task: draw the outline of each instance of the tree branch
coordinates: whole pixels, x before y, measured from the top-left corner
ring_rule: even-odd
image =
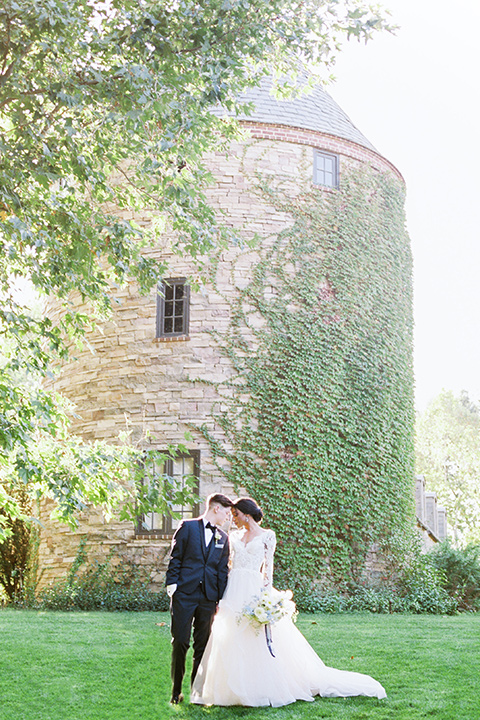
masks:
[[[2,69],[1,74],[3,76],[5,69],[9,52],[10,42],[10,18],[7,18],[6,25],[6,48],[3,57]]]

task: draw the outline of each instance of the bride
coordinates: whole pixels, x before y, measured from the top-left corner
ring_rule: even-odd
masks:
[[[227,587],[214,620],[208,643],[192,687],[191,702],[204,705],[281,706],[300,700],[313,701],[316,695],[324,697],[344,697],[361,695],[383,698],[387,695],[379,682],[366,675],[326,667],[292,621],[287,615],[271,626],[271,645],[267,645],[265,630],[245,616],[245,608],[265,589],[272,590],[273,560],[276,542],[275,532],[261,529],[262,511],[251,498],[241,498],[233,503],[232,514],[238,530],[230,535],[231,565]]]

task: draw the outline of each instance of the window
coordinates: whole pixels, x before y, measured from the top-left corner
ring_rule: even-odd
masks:
[[[184,278],[170,278],[159,283],[157,294],[157,337],[167,337],[184,336],[188,335],[189,327],[189,314],[190,288],[186,283]]]
[[[315,150],[314,153],[314,183],[320,185],[332,188],[338,188],[338,156],[333,154],[326,153],[321,151]]]
[[[179,522],[183,519],[190,519],[199,516],[199,505],[189,506],[173,506],[172,510],[176,512],[179,516],[177,519],[170,516],[164,516],[153,512],[143,515],[138,518],[137,535],[172,535],[178,527]],[[157,467],[154,466],[149,469],[159,474],[166,474],[178,480],[182,487],[185,485],[183,481],[186,476],[193,476],[197,478],[197,486],[195,490],[198,494],[198,484],[200,464],[200,451],[191,451],[187,454],[180,454],[173,458],[168,460]],[[154,463],[154,459],[148,461]]]

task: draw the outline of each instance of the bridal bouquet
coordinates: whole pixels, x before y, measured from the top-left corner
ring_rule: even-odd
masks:
[[[275,623],[287,616],[292,617],[294,620],[296,616],[296,608],[292,598],[293,596],[291,590],[283,591],[279,591],[275,589],[261,591],[261,595],[254,596],[250,602],[245,605],[239,617],[239,621],[246,619],[255,627],[259,629],[262,625],[270,625]]]
[[[253,626],[258,633],[263,626],[267,646],[272,657],[275,657],[272,637],[271,626],[283,618],[289,616],[295,619],[297,614],[295,604],[292,598],[293,596],[291,591],[279,591],[273,588],[270,590],[263,590],[260,595],[254,596],[250,602],[245,605],[241,613],[238,617],[238,623],[244,619],[248,620]]]

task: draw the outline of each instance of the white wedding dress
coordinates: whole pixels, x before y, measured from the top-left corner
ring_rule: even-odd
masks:
[[[191,702],[204,705],[281,706],[300,700],[313,701],[316,695],[325,697],[370,696],[385,699],[386,693],[381,684],[369,676],[327,667],[314,651],[289,617],[285,617],[272,626],[272,633],[274,658],[269,652],[263,628],[259,631],[241,614],[245,606],[266,587],[271,587],[276,539],[273,530],[266,530],[247,544],[242,541],[244,530],[232,533],[230,537],[231,565],[227,587],[214,620],[210,637],[192,688]]]

